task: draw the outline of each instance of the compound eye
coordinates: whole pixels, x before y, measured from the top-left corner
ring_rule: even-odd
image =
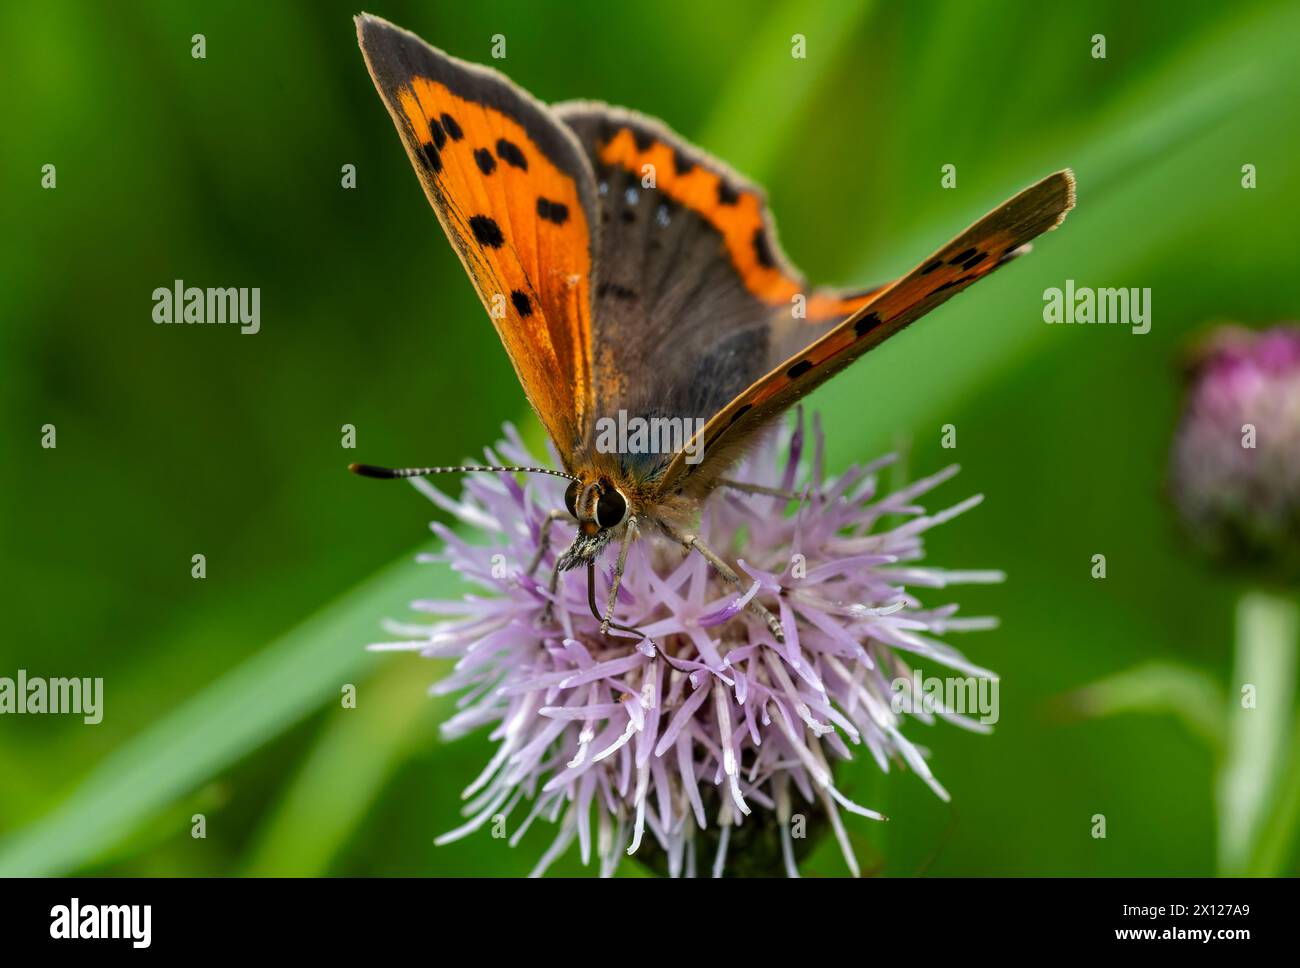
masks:
[[[626,499],[613,487],[608,487],[599,499],[596,508],[596,520],[600,527],[607,529],[614,527],[621,523],[627,511]]]
[[[568,511],[576,520],[577,516],[576,501],[579,489],[579,482],[575,480],[570,483],[565,491],[564,500]]]

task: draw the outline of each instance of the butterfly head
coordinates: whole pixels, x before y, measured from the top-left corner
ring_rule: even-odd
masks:
[[[598,478],[590,481],[572,480],[565,493],[565,502],[568,512],[578,521],[578,530],[574,541],[559,559],[559,568],[564,571],[595,561],[627,518],[630,504],[626,495],[608,480]]]

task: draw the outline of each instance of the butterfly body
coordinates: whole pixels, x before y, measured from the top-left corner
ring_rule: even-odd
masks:
[[[762,190],[650,117],[593,101],[546,106],[496,71],[457,60],[383,20],[362,14],[357,20],[359,46],[429,200],[484,304],[531,404],[551,438],[571,484],[564,509],[579,526],[571,546],[557,559],[552,588],[561,570],[593,565],[614,540],[620,547],[610,608],[630,540],[650,529],[704,555],[723,577],[740,582],[730,565],[691,534],[702,504],[758,436],[793,403],[925,313],[1026,250],[1029,240],[1059,224],[1075,201],[1071,173],[1059,171],[1022,191],[894,282],[849,292],[813,287],[782,254]],[[621,426],[691,428],[668,446],[612,445],[601,429],[616,417]]]

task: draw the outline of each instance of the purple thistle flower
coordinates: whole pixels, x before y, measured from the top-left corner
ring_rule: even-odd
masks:
[[[1216,328],[1197,352],[1190,370],[1188,396],[1170,460],[1170,490],[1191,539],[1209,556],[1226,564],[1262,569],[1287,582],[1300,575],[1300,327],[1284,325],[1257,333],[1235,325]]]
[[[649,532],[633,544],[620,593],[617,620],[643,632],[600,634],[582,571],[562,573],[552,622],[543,626],[549,570],[571,534],[571,525],[555,521],[552,548],[534,579],[527,574],[550,509],[562,507],[563,481],[539,476],[520,486],[512,476],[466,477],[461,501],[452,500],[421,478],[412,482],[435,503],[490,540],[478,545],[435,523],[446,550],[426,560],[444,561],[492,595],[413,603],[417,611],[448,617],[427,626],[391,626],[395,633],[419,638],[371,646],[458,659],[452,674],[434,688],[437,693],[464,692],[443,733],[453,739],[490,724],[497,750],[484,771],[464,790],[466,823],[437,839],[440,844],[466,836],[501,816],[513,817],[512,847],[538,817],[558,826],[557,836],[533,872],[538,876],[576,840],[584,865],[595,855],[602,875],[612,875],[622,855],[639,853],[674,876],[727,869],[729,848],[775,827],[777,866],[798,877],[791,819],[801,812],[830,825],[854,876],[859,873],[841,812],[884,820],[880,814],[847,798],[835,785],[833,765],[865,747],[884,772],[901,759],[946,801],[919,748],[901,734],[906,719],[891,702],[900,681],[912,677],[908,654],[973,676],[994,677],[937,637],[949,632],[995,627],[992,618],[958,618],[956,604],[926,608],[912,590],[1002,581],[1000,571],[946,571],[922,565],[924,532],[981,503],[979,495],[929,515],[916,500],[957,473],[956,465],[882,496],[876,475],[892,456],[827,479],[819,427],[811,460],[803,462],[803,419],[754,451],[732,475],[735,480],[785,490],[808,488],[808,498],[793,511],[784,498],[719,490],[705,504],[699,534],[735,564],[748,585],[741,594],[714,574],[704,560]],[[512,426],[489,462],[534,463]],[[781,644],[745,604],[756,595],[782,618],[787,640]],[[606,601],[616,548],[602,558],[596,601]],[[936,716],[982,733],[988,728],[941,705]],[[936,717],[920,707],[909,715],[931,724]]]

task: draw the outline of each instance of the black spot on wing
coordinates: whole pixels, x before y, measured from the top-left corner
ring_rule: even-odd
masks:
[[[463,137],[463,130],[452,116],[445,112],[440,115],[441,126],[449,137],[454,141],[460,141]]]
[[[527,161],[522,151],[518,146],[504,138],[499,138],[496,144],[497,155],[504,162],[512,166],[526,171],[528,167]]]
[[[679,151],[674,153],[673,162],[675,172],[679,175],[684,175],[693,170],[696,166],[695,162],[688,158]]]
[[[882,321],[879,315],[875,311],[865,315],[856,321],[854,325],[854,331],[857,337],[861,337],[865,335],[871,330],[880,325]]]
[[[735,205],[739,199],[739,193],[723,179],[719,179],[717,190],[717,195],[719,203],[725,205]]]
[[[809,360],[805,359],[798,362],[790,367],[786,372],[787,377],[793,380],[798,378],[813,369],[814,364]]]
[[[943,265],[942,260],[935,260],[922,269],[922,274],[928,274],[938,269]]]
[[[753,247],[759,264],[766,267],[774,266],[774,260],[765,229],[761,227],[756,229],[753,238]]]
[[[493,248],[500,248],[504,243],[504,238],[499,226],[495,220],[485,215],[474,215],[469,220],[469,224],[474,237],[481,245]]]
[[[647,152],[654,142],[653,137],[645,131],[634,128],[631,130],[634,142],[637,148],[641,152]]]
[[[974,247],[964,250],[948,260],[948,265],[955,265],[966,261],[978,253]]]
[[[527,295],[523,292],[519,290],[512,290],[511,295],[511,299],[517,311],[521,317],[527,317],[531,316],[533,312],[531,304]]]
[[[437,119],[429,119],[430,136],[435,146],[440,150],[444,147],[447,141],[447,136],[442,127]]]
[[[422,154],[427,164],[432,170],[435,173],[441,172],[443,166],[437,146],[432,142],[427,142],[422,145]]]
[[[539,197],[537,201],[537,215],[544,220],[550,221],[557,225],[562,225],[567,220],[569,212],[567,206],[563,203],[551,201],[543,197]]]
[[[970,270],[988,258],[988,253],[984,252],[980,252],[971,258],[965,261],[962,265],[963,270]]]
[[[729,425],[734,423],[752,409],[752,404],[745,404],[735,411],[729,421]]]
[[[474,149],[473,156],[481,172],[485,175],[491,174],[496,169],[496,162],[489,150],[485,148]]]

